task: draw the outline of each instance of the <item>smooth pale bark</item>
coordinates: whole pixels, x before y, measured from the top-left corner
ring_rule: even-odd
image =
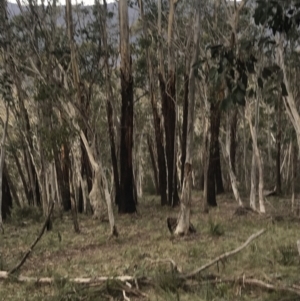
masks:
[[[255,158],[257,165],[259,173],[259,182],[258,186],[259,202],[259,210],[261,213],[265,213],[264,199],[263,192],[264,185],[263,176],[263,171],[261,158],[258,147],[257,142],[257,136],[255,127],[253,127],[251,119],[251,116],[247,116],[248,121],[252,138],[253,145],[253,149],[255,156]]]
[[[175,230],[175,235],[185,235],[188,233],[190,224],[190,212],[192,196],[192,157],[193,151],[194,121],[195,99],[195,89],[196,91],[195,82],[195,66],[198,59],[199,54],[200,32],[200,2],[199,0],[197,7],[195,19],[194,32],[194,51],[190,70],[189,79],[189,95],[187,128],[186,155],[184,171],[184,177],[181,198],[180,207],[180,211],[177,226]]]
[[[74,231],[77,233],[81,232],[80,231],[77,214],[77,204],[75,199],[74,184],[74,180],[71,163],[69,165],[69,188],[70,192],[71,208],[72,215],[73,221]]]
[[[282,112],[281,105],[282,101],[282,97],[281,94],[278,98],[277,111],[277,127],[276,144],[277,148],[276,159],[276,192],[277,194],[281,194],[281,171],[280,167],[281,159],[281,122]]]
[[[250,207],[254,210],[256,210],[256,162],[254,150],[253,151],[252,155],[251,170],[251,178],[250,195]]]
[[[231,160],[232,156],[231,155],[231,141],[232,137],[231,132],[229,129],[229,121],[227,116],[227,121],[226,140],[226,146],[225,148],[221,140],[220,141],[221,146],[224,158],[227,162],[226,161],[227,164],[231,182],[232,189],[236,200],[238,202],[239,206],[243,206],[243,204],[241,200],[239,192],[236,178],[235,174]]]
[[[7,132],[9,117],[9,108],[7,103],[6,106],[6,119],[4,125],[2,138],[1,143],[0,165],[0,229],[1,227],[3,234],[4,232],[4,230],[2,216],[2,201],[3,203],[2,197],[3,199],[2,191],[3,173],[4,164],[5,156],[5,143]]]
[[[158,173],[155,156],[153,148],[151,136],[148,133],[147,138],[147,143],[149,151],[151,161],[153,172],[154,182],[157,196],[158,195],[159,195],[160,190],[158,178]]]
[[[291,186],[292,193],[291,204],[291,208],[292,212],[295,212],[295,199],[296,193],[295,193],[297,174],[297,163],[298,159],[297,150],[298,152],[297,146],[295,142],[293,142],[292,145],[292,166],[291,171],[292,175],[291,179],[292,181]]]
[[[284,60],[284,52],[283,48],[284,38],[283,34],[277,34],[276,38],[277,42],[277,61],[283,72],[283,80],[286,87],[287,93],[289,95],[284,97],[284,103],[286,110],[287,114],[289,117],[292,123],[296,133],[298,145],[299,149],[300,147],[300,116],[298,112],[297,107],[293,93],[288,79],[286,67]]]
[[[111,235],[118,236],[117,227],[116,229],[112,206],[112,202],[111,197],[109,191],[107,179],[103,170],[101,162],[97,163],[95,160],[84,133],[81,130],[80,135],[84,144],[91,164],[94,171],[95,176],[94,174],[93,189],[95,187],[100,190],[99,185],[100,187],[100,182],[102,182],[103,186],[106,204],[107,205],[108,215],[111,231]]]
[[[245,112],[243,115],[243,165],[244,175],[245,187],[247,191],[248,189],[248,181],[247,164],[247,144],[246,133],[246,129]],[[255,205],[255,199],[254,201],[254,207]],[[252,180],[252,176],[251,174],[251,178]]]

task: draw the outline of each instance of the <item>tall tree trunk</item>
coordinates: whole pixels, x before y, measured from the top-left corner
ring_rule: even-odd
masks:
[[[9,175],[5,172],[5,168],[3,171],[2,182],[2,207],[0,210],[0,216],[2,211],[2,218],[5,220],[9,215],[10,217],[12,206],[13,208],[12,192],[11,187],[9,184],[8,178],[7,175]],[[0,218],[1,220],[1,216]]]
[[[251,119],[251,114],[249,111],[250,115],[246,118],[248,118],[253,145],[253,149],[255,156],[255,158],[257,165],[259,173],[259,183],[258,187],[259,201],[259,209],[261,213],[265,213],[264,198],[263,193],[264,185],[263,172],[263,168],[260,154],[257,143],[257,131],[256,127],[253,127]],[[257,117],[257,113],[256,111],[256,115]],[[258,102],[258,100],[255,101]]]
[[[116,138],[115,138],[113,108],[112,103],[113,97],[113,93],[111,79],[111,74],[109,66],[109,51],[107,41],[107,28],[106,24],[107,8],[107,4],[106,0],[104,0],[104,13],[102,13],[102,20],[101,27],[103,46],[105,53],[105,62],[106,84],[106,108],[108,124],[110,143],[111,158],[112,162],[113,172],[114,177],[115,199],[115,204],[119,205],[120,193],[120,182],[118,165],[116,145]],[[98,3],[98,4],[101,9],[101,5]]]
[[[236,175],[235,163],[236,165],[236,135],[238,115],[238,108],[235,108],[233,113],[232,116],[230,124],[230,159],[232,166],[232,170]]]
[[[127,0],[119,0],[119,15],[120,37],[120,42],[121,64],[120,68],[121,84],[121,96],[122,100],[121,111],[121,126],[120,149],[120,190],[119,213],[132,213],[136,212],[136,201],[134,192],[132,155],[133,143],[133,82],[131,66],[131,60],[129,40],[128,9],[127,4]]]
[[[160,62],[159,79],[162,98],[162,111],[164,119],[165,139],[166,145],[165,149],[166,153],[167,168],[168,198],[168,204],[171,206],[175,206],[179,203],[179,199],[177,185],[177,170],[175,162],[176,154],[175,142],[176,128],[176,91],[175,68],[175,62],[174,51],[172,45],[173,41],[173,28],[174,18],[177,0],[169,0],[168,32],[168,73],[167,80],[165,80],[162,57],[162,51],[160,48]],[[161,24],[159,24],[159,34],[161,34]],[[157,2],[161,5],[161,0]],[[161,19],[161,10],[159,13]]]
[[[207,174],[207,181],[206,185],[207,185],[206,199],[208,206],[217,206],[216,197],[216,184],[217,162],[217,155],[216,148],[219,142],[216,140],[218,139],[219,125],[220,124],[218,104],[211,103],[210,114],[210,137],[209,156],[209,160]]]
[[[180,213],[178,219],[178,223],[175,232],[176,235],[180,235],[187,234],[189,230],[190,222],[190,212],[192,197],[192,155],[193,149],[194,119],[195,97],[195,70],[194,70],[199,54],[200,28],[200,2],[199,0],[197,7],[196,15],[195,19],[194,40],[194,52],[192,62],[192,66],[190,70],[189,81],[189,88],[188,119],[186,153],[186,158],[184,172],[184,178],[182,190],[180,209]]]
[[[150,136],[148,133],[147,138],[147,142],[150,155],[151,162],[153,170],[154,180],[156,192],[157,195],[159,195],[160,191],[159,183],[158,178],[158,173],[157,168],[154,151],[153,148],[152,141]]]
[[[184,75],[184,96],[183,111],[183,115],[182,134],[182,141],[181,160],[181,185],[183,185],[184,175],[184,170],[186,155],[186,148],[187,132],[188,112],[188,104],[189,84],[189,77],[188,72],[186,69],[186,73]],[[189,68],[187,67],[188,63],[186,61],[186,68],[187,70]]]
[[[241,200],[239,192],[236,178],[235,173],[233,170],[233,168],[231,160],[231,143],[230,139],[231,133],[230,128],[232,124],[232,122],[229,127],[229,114],[228,112],[227,118],[226,137],[226,146],[224,147],[221,142],[221,139],[220,141],[223,154],[227,162],[230,179],[232,188],[235,198],[239,205],[239,206],[243,206],[243,204]]]
[[[7,165],[4,161],[3,173],[5,177],[7,182],[7,186],[9,189],[10,193],[12,197],[12,199],[18,207],[21,207],[21,202],[19,196],[18,196],[16,188],[12,180],[7,168]]]
[[[3,198],[3,187],[2,189],[3,183],[3,172],[5,156],[5,143],[7,132],[9,117],[9,108],[7,103],[6,106],[6,119],[4,125],[1,143],[0,165],[0,229],[1,227],[3,234],[4,232],[2,217],[2,214],[5,213],[5,217],[9,210],[4,210],[6,211],[2,213],[2,205],[4,205]],[[6,206],[6,208],[9,208],[9,206]]]
[[[77,203],[75,199],[74,183],[74,179],[72,170],[74,167],[72,166],[70,160],[69,162],[69,188],[70,192],[71,208],[73,222],[74,230],[76,233],[80,233],[80,231],[77,214]]]
[[[281,161],[281,121],[282,111],[281,109],[282,97],[281,94],[278,98],[277,111],[277,129],[276,144],[277,148],[276,161],[276,192],[277,194],[281,194],[281,165],[280,167]]]

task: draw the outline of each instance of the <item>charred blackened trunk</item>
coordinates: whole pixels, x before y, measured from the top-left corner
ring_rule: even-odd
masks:
[[[121,69],[121,87],[122,91],[121,132],[120,155],[120,192],[119,213],[131,213],[136,212],[136,201],[134,196],[133,169],[132,160],[133,138],[133,81],[131,75],[129,81],[127,81]]]
[[[9,216],[10,216],[12,205],[12,198],[10,189],[7,178],[6,169],[3,170],[2,187],[2,218],[5,219]]]
[[[158,196],[160,194],[160,190],[158,178],[158,173],[157,166],[155,158],[155,156],[153,148],[152,140],[150,136],[151,135],[147,135],[147,141],[150,157],[153,170],[154,180],[155,185],[156,193]]]
[[[186,156],[186,152],[187,132],[188,112],[188,104],[189,84],[189,76],[190,75],[186,74],[184,76],[184,97],[183,112],[183,116],[182,135],[182,147],[181,166],[181,185],[183,185],[184,173],[184,169]]]
[[[118,206],[119,213],[131,213],[136,212],[136,202],[134,190],[134,181],[132,153],[133,147],[133,89],[132,64],[130,51],[129,36],[128,11],[127,0],[119,0],[119,14],[120,36],[120,49],[121,61],[120,66],[121,88],[121,97],[122,101],[121,110],[120,153],[120,198]]]
[[[218,138],[219,127],[220,123],[220,119],[218,105],[211,103],[210,116],[210,136],[209,159],[207,174],[207,204],[210,206],[217,206],[216,197],[216,176],[218,167],[217,160],[217,152],[216,148],[218,144],[216,142]]]
[[[282,99],[281,94],[278,100],[278,104],[277,108],[278,116],[277,135],[276,143],[277,145],[276,164],[276,193],[279,194],[281,193],[281,174],[280,169],[281,145],[281,110],[281,105]]]
[[[216,189],[216,193],[219,194],[224,193],[224,189],[222,175],[220,157],[220,147],[218,142],[217,145],[215,147],[215,165],[216,163],[215,172],[216,172],[215,175]]]
[[[160,87],[161,91],[162,99],[162,110],[164,118],[164,123],[166,142],[166,150],[167,168],[168,174],[167,178],[168,188],[168,204],[173,207],[179,203],[179,198],[177,189],[177,185],[175,186],[177,175],[177,171],[175,167],[175,131],[176,121],[175,98],[175,73],[169,73],[169,79],[167,87],[167,91],[164,80],[161,74],[159,74]]]
[[[232,116],[230,127],[230,156],[232,167],[233,172],[236,174],[235,164],[236,160],[236,136],[237,122],[238,110],[236,107],[235,109]]]
[[[58,181],[60,184],[61,189],[62,203],[65,212],[71,210],[70,188],[69,183],[69,176],[68,163],[69,151],[66,145],[63,145],[61,149],[60,156],[60,164],[59,162],[55,162],[56,164],[61,166],[56,166]]]
[[[223,182],[220,158],[220,154],[219,135],[220,123],[221,113],[218,105],[217,104],[214,108],[213,119],[210,121],[214,122],[214,126],[211,128],[215,131],[214,132],[211,136],[213,140],[212,140],[214,145],[213,150],[213,159],[215,166],[215,173],[216,193],[220,194],[224,192]]]

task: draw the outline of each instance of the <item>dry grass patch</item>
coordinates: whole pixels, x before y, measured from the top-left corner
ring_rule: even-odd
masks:
[[[112,283],[87,289],[58,279],[65,277],[84,277],[130,275],[139,277],[146,276],[153,280],[152,285],[140,289],[149,294],[149,300],[299,300],[290,295],[271,292],[255,287],[241,285],[237,283],[212,283],[210,275],[217,275],[225,279],[244,276],[256,278],[268,283],[279,281],[286,285],[299,284],[299,258],[296,247],[299,225],[298,221],[287,220],[275,221],[273,217],[282,212],[282,201],[275,198],[269,199],[268,212],[272,211],[272,216],[263,216],[253,213],[240,216],[234,215],[237,205],[229,194],[222,195],[218,200],[219,207],[210,210],[208,214],[203,213],[203,206],[199,193],[194,193],[192,221],[197,230],[197,234],[186,237],[176,238],[170,236],[166,222],[168,216],[176,216],[179,209],[162,208],[157,197],[149,196],[140,201],[137,216],[116,215],[116,222],[120,236],[115,239],[108,239],[109,224],[86,216],[79,216],[81,234],[74,234],[72,221],[69,215],[54,220],[52,231],[44,235],[21,270],[21,275],[42,277],[49,276],[58,280],[51,286],[38,286],[31,284],[22,284],[10,281],[0,282],[0,300],[79,300],[85,296],[86,300],[104,300],[109,296],[113,296],[114,300],[125,300],[116,288],[120,283]],[[27,217],[17,222],[13,220],[5,224],[5,234],[0,237],[0,270],[9,270],[18,262],[36,236],[41,226],[41,222],[36,222]],[[262,228],[266,228],[267,232],[237,255],[215,265],[194,279],[184,282],[178,279],[168,263],[152,263],[158,259],[172,258],[184,273],[199,267],[223,253],[239,246],[252,234]],[[138,300],[141,298],[130,296],[131,300]],[[96,299],[97,294],[102,298]]]

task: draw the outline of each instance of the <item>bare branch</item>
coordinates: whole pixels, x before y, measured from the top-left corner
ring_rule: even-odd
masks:
[[[263,234],[263,233],[267,230],[263,229],[252,235],[246,240],[244,244],[233,250],[225,253],[221,255],[204,265],[187,274],[183,275],[180,276],[181,279],[186,279],[191,278],[195,276],[203,271],[207,269],[216,263],[236,254],[242,250],[247,246],[255,239]]]
[[[0,279],[7,278],[8,276],[9,275],[14,273],[20,269],[27,259],[31,253],[33,249],[36,245],[43,235],[51,216],[54,206],[54,202],[51,203],[49,211],[48,216],[47,216],[43,226],[38,236],[32,244],[28,250],[25,254],[20,262],[12,269],[8,272],[4,272],[0,272]],[[5,273],[8,275],[5,278]]]

